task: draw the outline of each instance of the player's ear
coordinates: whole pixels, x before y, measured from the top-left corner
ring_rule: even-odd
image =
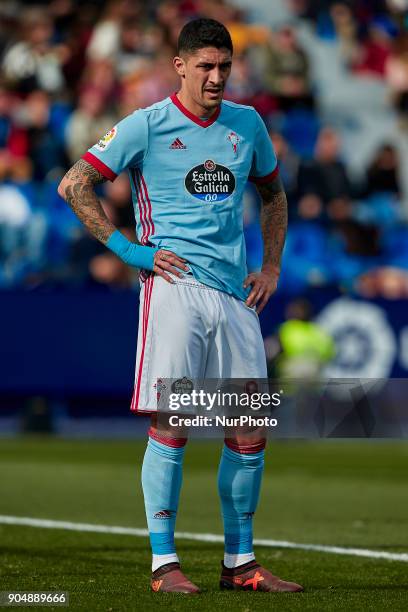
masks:
[[[177,56],[173,58],[173,64],[177,73],[180,77],[185,78],[185,62],[181,57]]]

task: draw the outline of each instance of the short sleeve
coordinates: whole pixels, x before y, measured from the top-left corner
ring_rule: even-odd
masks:
[[[148,139],[148,126],[146,117],[144,112],[140,111],[135,111],[134,113],[126,117],[113,127],[93,146],[81,157],[96,168],[103,176],[112,181],[126,168],[140,164],[143,160],[147,151]]]
[[[278,169],[277,160],[270,137],[267,130],[264,122],[258,113],[255,111],[256,116],[255,139],[253,156],[249,179],[251,182],[258,183],[264,183],[276,177],[278,173]]]

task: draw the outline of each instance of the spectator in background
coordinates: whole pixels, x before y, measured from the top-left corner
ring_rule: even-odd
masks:
[[[358,294],[368,299],[383,298],[391,300],[404,299],[408,299],[408,274],[406,270],[401,270],[397,268],[386,266],[371,270],[363,274],[356,279],[355,288]]]
[[[14,157],[20,157],[28,155],[28,138],[26,130],[21,126],[17,125],[14,116],[15,110],[18,109],[20,102],[16,94],[7,89],[7,88],[0,83],[0,154],[6,153]]]
[[[369,26],[368,35],[359,46],[354,60],[351,65],[353,71],[357,74],[384,78],[386,73],[386,66],[392,52],[393,42],[393,38],[397,32],[396,27],[388,17],[383,16],[375,18]]]
[[[63,172],[66,162],[64,143],[59,133],[60,129],[58,123],[65,124],[67,112],[59,112],[55,117],[51,96],[45,91],[37,89],[29,93],[23,102],[18,105],[14,113],[14,121],[19,128],[25,131],[28,147],[28,154],[33,164],[34,179],[40,181],[54,178]]]
[[[121,173],[114,182],[109,182],[104,185],[104,206],[105,210],[109,211],[109,217],[112,223],[121,230],[127,229],[129,232],[135,229],[135,220],[132,204],[130,183],[126,173]]]
[[[78,106],[72,114],[68,122],[66,129],[66,141],[68,154],[72,164],[79,159],[85,150],[97,142],[116,122],[118,118],[113,112],[107,109],[107,100],[104,91],[96,87],[89,86],[82,91],[79,97]]]
[[[272,34],[269,44],[266,48],[266,69],[264,77],[264,85],[269,92],[277,97],[281,110],[287,111],[295,107],[302,106],[313,108],[314,102],[309,75],[309,64],[307,56],[298,43],[295,32],[292,27],[286,26]]]
[[[299,164],[300,161],[298,157],[292,150],[289,144],[281,133],[272,130],[269,134],[272,141],[279,165],[279,170],[281,178],[283,182],[289,205],[289,208],[292,208],[294,203],[293,201],[296,193]]]
[[[380,255],[380,233],[379,228],[373,225],[363,225],[349,218],[345,217],[338,221],[334,228],[333,235],[335,232],[342,243],[342,252],[348,255],[362,257],[375,257]]]
[[[298,17],[310,20],[315,23],[317,23],[321,14],[327,11],[331,3],[331,0],[287,0],[293,13]]]
[[[164,34],[162,30],[156,28],[157,43],[152,36],[150,42],[154,43],[147,47],[143,30],[138,19],[133,19],[124,23],[121,31],[120,46],[117,55],[116,67],[118,75],[122,78],[129,74],[133,74],[141,70],[146,69],[147,60],[154,59],[156,52],[156,44],[164,43]]]
[[[271,34],[269,28],[260,24],[251,24],[245,23],[242,19],[242,15],[235,11],[234,14],[230,14],[228,19],[226,20],[230,32],[234,47],[234,55],[240,56],[247,53],[255,50],[259,47],[263,48],[264,46],[269,44]]]
[[[394,105],[401,118],[401,125],[408,130],[408,32],[400,33],[400,35],[395,42],[393,51],[386,64],[386,76],[387,82],[391,90],[391,94]]]
[[[109,60],[102,59],[95,61],[90,61],[86,64],[82,73],[81,78],[78,82],[79,97],[84,89],[97,89],[112,105],[117,101],[119,86],[117,80],[114,63]]]
[[[252,51],[245,52],[239,56],[234,56],[234,61],[232,67],[231,75],[225,91],[225,98],[232,101],[243,104],[253,106],[261,116],[266,117],[277,110],[278,106],[276,98],[265,91],[262,84],[264,72],[262,68],[262,57],[261,50],[252,49]]]
[[[21,260],[21,252],[24,242],[24,236],[31,220],[31,209],[29,201],[25,196],[15,185],[2,183],[0,186],[0,254],[2,262],[2,269],[0,279],[0,286],[6,285],[15,279],[15,272],[16,260]]]
[[[155,61],[149,60],[137,71],[126,76],[123,80],[121,86],[122,91],[121,102],[121,116],[128,114],[138,108],[145,107],[153,104],[158,97],[164,98],[177,89],[177,84],[171,62],[166,54],[160,53]]]
[[[326,207],[330,207],[331,202],[340,198],[348,199],[351,195],[351,183],[347,173],[346,167],[340,157],[340,139],[336,131],[330,127],[324,127],[319,133],[315,149],[315,155],[313,160],[308,160],[304,161],[300,164],[298,176],[298,193],[299,197],[309,194],[317,195]]]
[[[234,58],[234,61],[228,83],[226,87],[225,94],[227,99],[242,104],[250,104],[251,106],[256,93],[260,88],[259,84],[252,74],[251,67],[246,56],[244,54]]]
[[[11,3],[2,2],[0,5],[0,53],[2,57],[9,43],[11,37],[16,25],[18,8]]]
[[[179,3],[171,0],[165,0],[158,3],[156,7],[155,18],[156,16],[156,21],[167,33],[172,29],[172,24],[177,23],[183,16],[182,12],[182,8]]]
[[[340,52],[341,52],[345,62],[348,66],[352,64],[357,56],[359,47],[358,34],[358,23],[350,7],[345,3],[337,2],[332,5],[330,10],[330,14],[335,31],[335,33],[340,45]]]
[[[96,3],[86,2],[82,4],[79,11],[72,0],[63,0],[61,3],[57,2],[51,5],[55,18],[58,39],[62,40],[68,51],[67,59],[63,66],[63,71],[68,92],[75,95],[81,80],[81,76],[86,63],[86,50],[90,40],[94,28],[98,18],[99,9]]]
[[[26,276],[33,273],[43,265],[45,258],[45,242],[47,234],[47,222],[44,212],[37,206],[36,193],[32,183],[32,164],[28,158],[13,158],[5,152],[0,157],[0,259],[3,263],[0,267],[0,287],[16,286],[22,284]]]
[[[315,194],[311,193],[303,196],[299,199],[297,208],[297,212],[298,218],[308,221],[313,220],[320,221],[323,211],[323,203],[320,197]]]
[[[92,62],[97,62],[101,60],[108,60],[115,63],[120,47],[123,24],[131,21],[140,19],[142,14],[141,9],[141,4],[136,0],[109,0],[105,5],[103,13],[93,29],[86,52],[87,59]]]
[[[335,346],[333,338],[319,325],[312,320],[312,306],[306,299],[295,299],[288,303],[285,312],[286,321],[280,325],[276,335],[265,339],[265,346],[268,363],[268,373],[274,369],[279,377],[295,380],[316,380],[322,373],[324,366],[335,357]]]
[[[401,190],[399,178],[399,160],[396,148],[390,144],[383,144],[377,151],[367,170],[366,177],[366,195],[371,196],[375,194],[387,193],[392,194],[398,198],[401,194]]]
[[[20,30],[17,41],[11,45],[4,55],[2,68],[7,82],[14,86],[19,92],[28,92],[38,89],[53,93],[61,91],[64,86],[64,80],[62,66],[68,56],[68,49],[64,44],[56,45],[52,42],[53,30],[53,23],[45,7],[34,7],[24,7],[20,21]]]

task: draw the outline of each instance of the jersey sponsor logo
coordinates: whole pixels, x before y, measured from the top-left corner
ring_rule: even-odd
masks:
[[[185,186],[188,192],[194,197],[204,202],[215,203],[223,201],[232,195],[235,189],[236,182],[234,175],[229,168],[216,163],[212,160],[208,158],[203,164],[193,167],[187,174],[185,178]]]
[[[178,138],[177,137],[169,147],[171,149],[187,149],[187,146],[183,144],[181,140]]]
[[[104,151],[108,148],[115,137],[116,137],[117,131],[116,127],[113,127],[102,137],[94,147],[100,151]]]
[[[228,136],[228,140],[229,140],[232,146],[235,157],[237,157],[238,153],[238,145],[240,141],[240,139],[238,135],[234,132],[232,130]]]

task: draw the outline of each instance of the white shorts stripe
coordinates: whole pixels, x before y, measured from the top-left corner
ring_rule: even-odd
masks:
[[[149,320],[151,296],[154,282],[154,276],[149,276],[145,282],[143,294],[143,315],[141,319],[141,325],[139,325],[139,336],[142,330],[142,336],[140,350],[140,357],[138,366],[136,371],[137,373],[135,380],[135,387],[132,400],[131,409],[133,411],[137,410],[140,394],[140,390],[143,373],[144,362],[145,358],[146,342]]]

